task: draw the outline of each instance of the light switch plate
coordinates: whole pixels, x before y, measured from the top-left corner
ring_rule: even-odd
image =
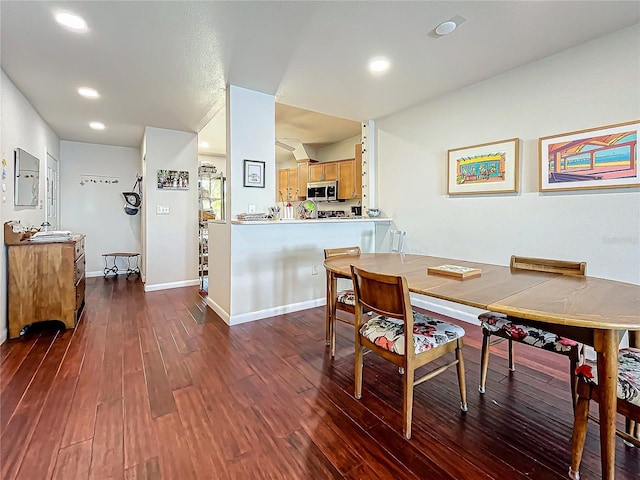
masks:
[[[256,211],[256,205],[254,204],[249,204],[248,207],[248,213],[255,213]]]
[[[170,210],[169,206],[167,206],[157,205],[156,210],[156,214],[159,215],[168,215],[170,214]]]

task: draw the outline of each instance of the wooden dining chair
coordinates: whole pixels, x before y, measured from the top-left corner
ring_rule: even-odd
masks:
[[[467,407],[464,364],[462,352],[464,331],[461,327],[437,320],[412,310],[406,277],[367,272],[352,265],[351,269],[356,303],[355,324],[355,397],[360,400],[362,393],[363,369],[363,357],[365,348],[404,369],[403,384],[403,434],[407,439],[411,439],[411,431],[414,387],[456,365],[457,369],[462,411],[466,413]],[[418,379],[414,379],[416,369],[450,352],[455,352],[455,360],[438,367]],[[370,318],[364,316],[365,309],[374,313]],[[409,336],[404,332],[413,332]]]
[[[582,353],[582,345],[575,341],[547,331],[543,329],[521,324],[502,314],[491,312],[487,312],[478,316],[482,326],[483,336],[481,362],[481,372],[479,389],[480,393],[485,393],[485,388],[489,359],[490,346],[508,339],[509,370],[515,371],[514,352],[513,342],[521,343],[562,354],[570,358],[571,393],[574,405],[576,400],[576,384],[575,370],[580,361]],[[546,272],[566,275],[585,276],[586,262],[579,262],[522,257],[512,255],[510,262],[510,267],[512,271],[524,270]],[[497,341],[491,342],[491,336],[500,337]]]
[[[626,443],[640,448],[640,348],[624,348],[619,351],[618,359],[617,402],[617,411],[626,417],[626,432],[616,430],[616,434],[624,439]],[[579,470],[582,457],[588,425],[590,400],[600,402],[600,391],[598,385],[598,375],[595,361],[587,360],[577,369],[577,401],[575,410],[572,443],[571,464],[569,470],[569,477],[575,480],[580,479]]]
[[[333,300],[333,308],[330,312],[326,320],[325,330],[326,336],[326,342],[330,347],[331,358],[335,356],[335,339],[336,319],[354,326],[355,322],[355,299],[353,289],[348,289],[332,292],[332,283],[330,274],[327,270],[327,284],[326,286],[328,294],[332,296]],[[340,248],[324,249],[324,259],[341,255],[360,255],[361,250],[358,245],[353,247],[344,247]],[[337,315],[337,310],[345,312],[349,314],[346,318],[342,316],[338,319]]]

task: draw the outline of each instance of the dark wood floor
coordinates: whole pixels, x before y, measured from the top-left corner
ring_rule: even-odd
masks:
[[[509,375],[501,348],[492,358],[486,395],[478,394],[480,328],[467,324],[465,355],[469,402],[469,413],[461,415],[454,369],[416,388],[412,439],[406,442],[401,435],[401,378],[393,366],[371,355],[365,356],[365,383],[362,401],[353,399],[352,328],[339,324],[337,357],[331,362],[324,341],[324,309],[316,308],[230,328],[202,304],[196,287],[144,293],[140,281],[119,279],[88,279],[86,312],[78,328],[58,333],[48,328],[0,346],[1,373],[0,420],[1,479],[15,479],[313,479],[336,478],[359,479],[566,479],[572,418],[568,389],[567,358],[525,347],[518,350],[518,371]],[[618,440],[616,479],[640,478],[639,449],[628,449]],[[599,451],[596,425],[590,425],[582,471],[583,479],[599,478]]]

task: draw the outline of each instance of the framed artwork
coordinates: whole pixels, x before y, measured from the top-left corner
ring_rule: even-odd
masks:
[[[518,192],[518,181],[520,142],[518,138],[452,149],[448,151],[448,164],[447,195],[476,194],[513,193]]]
[[[250,160],[244,159],[244,187],[250,187],[265,188],[265,162],[263,161]]]
[[[638,162],[637,143],[640,120],[539,138],[539,188],[540,192],[587,189],[640,187],[640,179],[638,175]]]
[[[167,170],[163,169],[161,170],[157,170],[157,188],[165,190],[189,190],[189,172],[185,171]]]

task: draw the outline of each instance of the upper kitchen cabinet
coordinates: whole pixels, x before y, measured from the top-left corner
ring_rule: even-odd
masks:
[[[286,202],[296,201],[299,193],[298,178],[298,168],[286,168],[278,170],[278,196],[277,201]]]
[[[298,199],[306,199],[308,178],[308,163],[305,159],[305,161],[299,161],[297,165],[297,173],[298,195]]]
[[[309,165],[308,174],[308,182],[330,181],[338,180],[338,166],[336,162],[328,162],[326,163],[318,163]]]
[[[355,149],[356,158],[337,162],[338,168],[338,198],[346,200],[351,199],[359,199],[362,195],[362,159],[361,144],[356,144]]]

